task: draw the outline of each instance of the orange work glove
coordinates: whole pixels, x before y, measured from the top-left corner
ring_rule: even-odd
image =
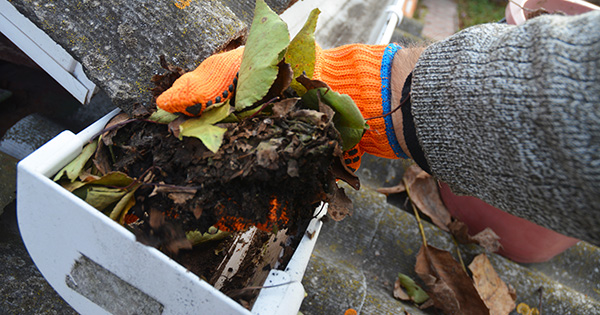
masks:
[[[365,118],[376,117],[389,113],[391,109],[391,96],[390,77],[392,61],[397,50],[402,48],[396,44],[380,45],[353,44],[325,50],[317,46],[315,67],[313,77],[326,83],[336,92],[349,95],[354,101]],[[157,106],[169,112],[179,112],[192,116],[199,115],[206,107],[231,97],[237,83],[236,75],[240,67],[243,47],[235,50],[211,56],[204,61],[193,71],[185,74],[178,79],[171,88],[157,98]],[[372,119],[368,121],[370,127],[365,133],[360,143],[346,153],[344,157],[347,165],[355,171],[360,165],[360,159],[365,152],[377,156],[390,159],[407,157],[400,147],[394,131],[391,114],[381,118]]]

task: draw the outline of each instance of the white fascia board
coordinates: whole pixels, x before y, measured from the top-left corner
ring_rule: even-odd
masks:
[[[88,79],[84,72],[81,64],[76,60],[63,48],[22,14],[11,4],[6,0],[0,0],[0,31],[10,40],[68,91],[79,101],[83,104],[89,103],[96,90],[96,85]]]

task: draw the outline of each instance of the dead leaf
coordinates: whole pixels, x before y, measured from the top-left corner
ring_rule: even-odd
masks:
[[[465,244],[475,243],[474,242],[474,241],[468,232],[468,228],[465,223],[459,220],[455,219],[448,225],[448,226],[450,230],[450,233],[454,236],[458,243]]]
[[[123,197],[115,206],[109,215],[110,218],[122,224],[124,223],[124,218],[127,213],[135,204],[135,193],[137,189],[140,185],[139,184],[126,194]]]
[[[350,186],[356,190],[360,190],[360,180],[353,171],[349,169],[345,163],[341,150],[339,150],[339,153],[335,155],[334,161],[332,163],[330,169],[335,178],[343,181],[350,185]]]
[[[280,117],[286,116],[287,114],[293,110],[295,106],[299,99],[297,98],[287,98],[287,99],[274,103],[273,106],[272,110],[274,115]]]
[[[331,120],[325,113],[312,110],[301,109],[293,112],[291,116],[292,117],[299,120],[304,121],[312,125],[316,126],[320,129],[326,128]]]
[[[329,199],[328,213],[334,221],[340,221],[348,215],[352,215],[353,205],[351,200],[347,196],[343,188],[337,187],[332,195],[328,195]]]
[[[407,293],[406,293],[402,287],[400,279],[397,279],[394,284],[393,296],[398,299],[402,300],[403,301],[407,301],[411,300]]]
[[[112,127],[131,119],[127,113],[120,113],[114,117],[109,121],[105,127],[105,130],[110,130],[108,131],[103,133],[102,136],[102,141],[103,141],[105,145],[109,146],[113,144],[112,139],[117,133],[117,132],[119,128]]]
[[[187,120],[187,118],[183,116],[181,116],[176,119],[168,123],[168,128],[172,135],[173,134],[176,138],[180,138],[180,125]]]
[[[107,147],[103,141],[99,141],[97,149],[94,157],[92,161],[98,170],[102,175],[105,175],[112,171],[110,157]]]
[[[503,315],[508,314],[516,307],[515,300],[511,297],[509,289],[505,283],[501,280],[491,264],[488,258],[485,254],[479,254],[469,266],[469,268],[473,274],[473,278],[476,288],[484,302],[490,310],[490,315]]]
[[[417,259],[415,267],[415,271],[427,286],[429,295],[433,302],[436,308],[440,309],[447,314],[476,315],[489,314],[489,310],[481,299],[471,280],[460,264],[455,260],[449,252],[438,249],[429,245],[423,245],[417,255]]]
[[[186,202],[194,197],[195,193],[181,192],[177,192],[179,193],[169,193],[167,196],[176,204],[185,204]]]
[[[335,112],[332,107],[322,102],[319,102],[319,111],[323,113],[328,117],[328,121],[325,122],[328,124],[332,121],[334,116],[335,116]]]
[[[490,252],[497,252],[502,246],[500,242],[499,243],[500,237],[490,228],[488,227],[483,230],[472,237],[476,242],[478,244]]]
[[[375,190],[378,192],[387,195],[399,193],[406,191],[406,187],[405,187],[404,183],[400,183],[400,184],[395,186],[389,187],[382,187]]]
[[[500,237],[489,227],[480,232],[473,236],[468,233],[468,228],[464,222],[455,219],[448,225],[450,232],[456,239],[459,243],[464,244],[476,243],[483,247],[487,251],[492,252],[496,252],[501,248],[501,244],[499,241]]]
[[[299,175],[299,169],[297,160],[291,159],[288,161],[287,174],[291,177],[298,177]]]
[[[403,181],[409,188],[411,201],[415,204],[415,206],[431,219],[434,224],[444,231],[449,231],[448,225],[451,223],[451,216],[441,199],[436,181],[429,174],[424,171],[417,165],[413,164],[404,172]]]
[[[267,102],[272,99],[276,97],[281,95],[290,85],[293,79],[293,72],[291,66],[287,63],[282,60],[277,66],[278,70],[277,76],[273,84],[270,88],[268,92],[265,96],[259,103]]]
[[[80,154],[73,160],[57,173],[53,179],[55,181],[57,181],[63,177],[65,174],[69,180],[73,182],[78,178],[80,174],[84,169],[88,161],[96,150],[98,142],[94,141],[84,146]]]
[[[133,111],[132,113],[135,118],[147,117],[150,113],[150,112],[147,106],[145,106],[140,103],[134,103],[133,106]]]
[[[324,82],[323,81],[310,79],[309,77],[304,74],[302,74],[295,79],[301,84],[308,90],[319,88],[325,88],[330,89],[330,87]]]
[[[258,145],[256,153],[256,158],[257,164],[267,169],[274,170],[278,169],[279,165],[277,164],[278,156],[276,149],[277,147],[267,141],[263,141]]]

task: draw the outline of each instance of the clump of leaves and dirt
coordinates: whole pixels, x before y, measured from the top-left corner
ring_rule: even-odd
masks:
[[[367,126],[360,112],[350,97],[331,91],[325,83],[309,79],[315,64],[314,31],[319,10],[313,11],[301,32],[290,42],[287,26],[262,0],[257,0],[254,20],[247,39],[234,98],[210,106],[198,117],[188,117],[159,110],[139,107],[131,114],[122,113],[113,118],[99,136],[91,140],[78,157],[56,174],[55,178],[62,186],[135,233],[139,241],[155,247],[172,256],[197,244],[203,258],[193,258],[206,264],[195,268],[201,277],[211,282],[216,268],[206,266],[213,259],[219,266],[236,236],[253,226],[258,228],[254,253],[263,253],[262,248],[269,240],[274,243],[279,231],[287,230],[287,234],[300,234],[320,202],[329,202],[334,219],[342,219],[352,204],[335,182],[339,177],[358,189],[358,178],[344,165],[342,153],[357,144]],[[168,64],[161,57],[161,64],[168,72],[154,77],[156,96],[166,89],[186,71]],[[253,259],[251,264],[255,269],[262,264]],[[236,284],[243,287],[249,283],[245,280]],[[255,270],[249,269],[247,277],[251,276]],[[280,255],[273,255],[279,264]]]

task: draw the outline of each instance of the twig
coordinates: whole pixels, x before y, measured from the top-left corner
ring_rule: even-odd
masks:
[[[383,118],[389,115],[390,115],[400,109],[407,100],[411,98],[407,97],[405,100],[400,103],[401,104],[389,112],[385,114],[377,116],[365,118],[364,117],[365,121],[373,120],[371,119]],[[408,94],[410,95],[410,91]]]
[[[255,112],[251,114],[248,118],[250,119],[254,117],[258,114],[263,111],[266,106],[272,103],[276,100],[280,98],[278,97],[276,97],[266,102]]]
[[[543,290],[543,286],[540,286],[539,290],[538,288],[539,294],[539,300],[538,307],[539,315],[542,315],[542,300]]]
[[[115,129],[134,121],[136,121],[139,119],[133,118],[132,119],[128,119],[124,121],[117,123],[98,132],[91,137],[89,141],[91,142],[91,141],[95,139],[99,136],[107,132]]]
[[[151,183],[142,183],[142,185],[150,186],[163,187],[171,188],[175,189],[190,190],[196,189],[196,190],[204,188],[201,186],[182,186],[169,184],[157,183],[149,182]]]
[[[536,12],[537,10],[541,10],[548,11],[545,8],[541,7],[540,8],[536,10],[528,8],[526,8],[522,6],[514,0],[509,0],[509,2],[511,2],[524,11],[532,12]]]
[[[406,180],[403,179],[404,184],[406,189],[406,192],[410,201],[412,207],[417,221],[422,238],[423,242],[423,244],[426,248],[427,244],[427,243],[425,234],[421,219],[420,218],[418,211],[416,207],[412,201],[410,194],[409,187],[407,184]]]
[[[227,293],[228,296],[237,296],[245,292],[245,291],[256,290],[272,288],[291,284],[297,282],[297,281],[293,280],[295,281],[290,281],[278,284],[267,286],[254,286],[246,287],[241,289],[233,290]]]
[[[454,235],[451,235],[456,248],[457,254],[462,267],[465,272],[467,272],[466,266],[462,258],[461,252],[458,244]]]

